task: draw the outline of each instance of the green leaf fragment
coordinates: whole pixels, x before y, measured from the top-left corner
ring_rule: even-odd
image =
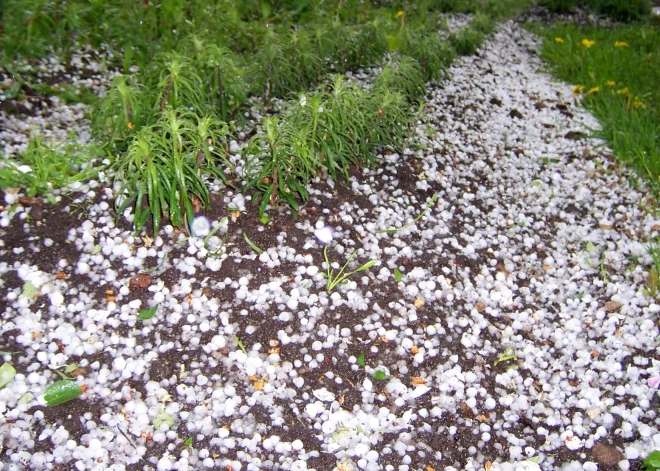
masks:
[[[243,232],[243,235],[244,239],[251,249],[258,254],[260,254],[264,252],[262,249],[257,246],[250,240],[245,232]]]
[[[44,395],[44,399],[49,407],[56,406],[74,399],[80,396],[84,390],[73,380],[62,380],[54,383],[48,387]]]
[[[590,254],[594,254],[598,253],[598,249],[590,240],[586,245],[586,251],[590,253]]]
[[[77,363],[71,363],[73,364],[66,365],[64,369],[64,373],[67,374],[71,373],[79,368],[79,364]]]
[[[380,381],[387,380],[388,377],[386,373],[380,370],[376,371],[372,374],[373,379],[379,380]]]
[[[362,351],[357,358],[357,364],[361,366],[361,367],[365,367],[366,364],[365,355]]]
[[[158,309],[159,305],[157,305],[151,308],[147,308],[140,310],[140,311],[137,317],[138,320],[147,320],[152,318],[156,313]]]
[[[654,471],[660,469],[660,451],[656,450],[648,455],[642,463],[641,468],[647,471]]]
[[[101,245],[95,245],[91,253],[91,255],[94,255],[100,253],[102,249]]]
[[[11,382],[16,374],[15,368],[11,365],[7,363],[3,363],[0,367],[0,389],[4,388],[9,382]]]
[[[24,284],[23,289],[21,295],[21,297],[25,297],[30,299],[34,299],[39,293],[39,289],[35,287],[32,283],[28,281]]]
[[[173,417],[168,413],[164,411],[154,417],[153,422],[154,429],[159,430],[161,429],[161,425],[166,424],[168,429],[169,428],[175,425],[175,421]]]
[[[403,276],[402,272],[397,268],[394,268],[393,273],[394,278],[397,283],[398,283],[402,280]]]
[[[193,442],[191,437],[188,437],[184,442],[184,446],[189,447],[187,448],[192,448],[192,446]]]
[[[266,224],[268,224],[271,220],[271,218],[265,215],[262,215],[260,218],[260,222],[265,225]]]

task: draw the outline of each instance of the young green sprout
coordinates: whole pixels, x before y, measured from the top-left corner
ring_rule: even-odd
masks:
[[[350,262],[356,255],[356,251],[353,252],[337,274],[335,274],[331,266],[327,252],[328,244],[333,240],[333,232],[331,228],[327,226],[314,230],[314,234],[319,241],[324,247],[323,251],[327,273],[326,291],[331,291],[339,284],[347,280],[352,275],[358,272],[366,270],[378,263],[378,260],[370,260],[355,270],[345,273],[346,268]]]

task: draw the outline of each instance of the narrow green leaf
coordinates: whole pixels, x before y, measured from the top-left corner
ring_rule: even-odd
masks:
[[[362,351],[357,358],[357,364],[361,366],[361,367],[365,367],[366,364],[365,355]]]
[[[260,254],[264,252],[262,249],[257,246],[250,240],[245,232],[243,232],[243,235],[244,239],[251,249],[258,254]]]
[[[372,259],[357,269],[353,272],[350,274],[360,272],[368,269],[378,263],[378,260]]]
[[[81,387],[74,380],[62,380],[54,383],[46,389],[44,399],[49,407],[56,406],[79,397],[83,391]]]
[[[157,305],[151,308],[147,308],[140,310],[140,311],[137,317],[138,320],[147,320],[152,318],[156,313],[158,309],[159,305]]]
[[[397,283],[401,281],[403,277],[403,276],[402,272],[397,268],[394,268],[393,273],[394,278]]]
[[[12,380],[16,374],[15,368],[11,365],[7,363],[3,363],[0,367],[0,389],[4,388],[8,383],[12,381]]]
[[[380,370],[376,370],[372,375],[373,378],[380,381],[386,380],[388,377],[385,372],[384,372]]]

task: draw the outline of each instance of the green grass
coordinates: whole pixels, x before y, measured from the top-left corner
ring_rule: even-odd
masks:
[[[92,146],[87,147],[71,144],[59,148],[45,144],[43,137],[35,136],[30,142],[26,150],[14,159],[0,158],[0,188],[20,188],[25,190],[29,196],[51,196],[52,190],[64,188],[75,182],[84,182],[96,177],[101,167],[94,164],[93,158],[103,155],[100,151]]]
[[[596,13],[609,16],[616,20],[623,21],[633,21],[642,19],[649,13],[652,4],[652,0],[541,0],[539,4],[548,8],[550,11],[558,13],[569,13],[579,8],[585,8]]]
[[[595,134],[606,139],[620,160],[635,169],[638,175],[650,182],[656,193],[660,185],[660,89],[657,85],[660,80],[660,31],[648,25],[627,26],[619,25],[606,30],[588,26],[582,27],[567,25],[541,29],[533,28],[544,37],[542,57],[547,60],[553,73],[559,78],[575,85],[575,94],[598,119],[603,129]]]

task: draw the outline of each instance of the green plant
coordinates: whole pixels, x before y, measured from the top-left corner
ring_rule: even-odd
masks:
[[[493,366],[497,366],[500,363],[509,361],[517,359],[517,354],[514,353],[512,348],[511,347],[507,347],[507,349],[501,354],[498,357],[493,364]]]
[[[461,32],[451,34],[449,38],[450,43],[458,55],[470,55],[474,54],[483,41],[484,37],[482,33],[471,27],[467,27],[460,31]]]
[[[225,153],[227,128],[225,124],[210,116],[198,117],[189,112],[166,108],[161,119],[154,125],[141,129],[132,141],[126,153],[119,156],[113,164],[115,182],[120,185],[116,202],[118,218],[130,204],[134,209],[133,225],[136,232],[140,231],[151,216],[154,233],[159,229],[163,217],[167,216],[175,227],[187,228],[194,215],[193,200],[197,201],[206,208],[210,203],[208,189],[203,177],[213,177],[226,181],[225,172],[217,165],[230,166]]]
[[[551,70],[557,77],[575,84],[574,93],[598,119],[601,125],[593,134],[607,141],[619,160],[635,169],[637,174],[647,180],[657,195],[660,179],[660,91],[656,85],[660,79],[660,63],[653,59],[653,52],[660,44],[660,32],[646,25],[632,26],[618,25],[606,30],[587,26],[564,25],[548,28],[534,27],[544,38],[542,55],[551,65]]]
[[[69,144],[58,148],[53,145],[46,144],[42,136],[37,135],[29,142],[26,150],[15,158],[1,158],[0,163],[0,188],[24,188],[29,196],[42,195],[49,195],[51,190],[57,188],[64,188],[75,182],[88,180],[96,176],[100,168],[94,165],[94,160],[98,152],[94,147]]]
[[[641,468],[645,471],[653,471],[660,470],[660,451],[656,450],[648,455],[641,464]]]

